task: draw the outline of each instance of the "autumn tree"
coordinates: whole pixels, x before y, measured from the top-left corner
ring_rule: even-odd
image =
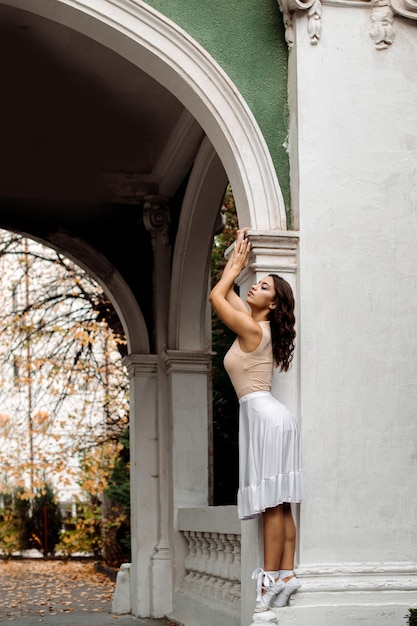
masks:
[[[118,440],[128,425],[127,375],[122,363],[125,347],[124,333],[112,306],[100,286],[85,272],[60,253],[14,233],[0,231],[0,484],[0,494],[22,489],[27,499],[33,499],[36,491],[50,483],[61,489],[77,488],[82,476],[81,458],[86,459],[93,450],[100,469],[96,475],[105,476],[100,487],[102,495],[121,445]]]

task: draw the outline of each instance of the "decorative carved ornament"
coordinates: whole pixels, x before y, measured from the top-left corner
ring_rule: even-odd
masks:
[[[417,0],[391,0],[391,2],[394,13],[398,14],[404,17],[411,18],[409,19],[417,20]]]
[[[308,21],[308,32],[310,36],[311,43],[314,45],[318,43],[321,35],[321,21],[322,7],[321,0],[277,0],[283,16],[285,29],[285,37],[288,47],[291,48],[294,41],[294,34],[292,20],[295,11],[300,10],[307,11]]]
[[[373,0],[369,2],[361,0],[324,0],[326,4],[332,4],[336,6],[353,8],[367,6],[372,7],[371,16],[370,36],[373,40],[377,49],[386,49],[392,44],[395,38],[394,23],[395,14],[417,21],[417,0]],[[288,47],[292,47],[294,41],[293,16],[296,11],[307,11],[308,23],[308,32],[312,45],[317,44],[321,36],[322,24],[321,20],[322,14],[322,0],[277,0],[283,16],[285,31],[285,36]]]
[[[390,4],[390,0],[374,0],[371,15],[371,25],[369,33],[374,42],[377,49],[384,49],[389,47],[393,42],[395,38],[395,32],[393,27],[394,15]]]
[[[143,206],[143,218],[145,227],[152,234],[152,241],[154,245],[156,237],[160,237],[163,243],[167,247],[169,247],[169,238],[170,212],[168,202],[166,198],[158,195],[153,195],[149,196],[146,196]]]

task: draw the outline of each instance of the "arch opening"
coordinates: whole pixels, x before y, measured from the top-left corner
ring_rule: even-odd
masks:
[[[105,531],[104,518],[114,519],[111,491],[105,489],[114,482],[113,464],[128,456],[128,429],[129,425],[128,380],[122,361],[126,350],[124,333],[117,315],[103,291],[92,277],[60,253],[27,237],[0,229],[1,301],[0,321],[2,340],[0,347],[1,411],[0,455],[1,459],[0,493],[9,506],[9,513],[1,518],[2,532],[10,526],[16,545],[1,546],[19,551],[36,548],[46,556],[59,552],[67,556],[80,551],[100,552],[108,559],[110,545],[113,554],[123,554],[123,545]],[[102,522],[88,532],[88,516],[101,512]],[[118,511],[123,517],[124,532],[129,532],[128,503]],[[76,523],[81,532],[72,533]],[[21,509],[22,520],[14,514]]]

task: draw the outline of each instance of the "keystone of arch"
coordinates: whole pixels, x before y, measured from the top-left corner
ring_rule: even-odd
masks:
[[[140,0],[49,0],[45,2],[29,0],[0,0],[1,3],[28,11],[57,22],[84,34],[119,54],[153,77],[177,97],[201,125],[220,157],[234,192],[240,224],[261,230],[286,230],[285,206],[279,184],[267,146],[259,128],[250,110],[230,79],[218,64],[197,42],[170,20]]]

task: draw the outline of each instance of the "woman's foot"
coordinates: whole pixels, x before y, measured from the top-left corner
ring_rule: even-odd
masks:
[[[300,581],[294,576],[293,576],[287,580],[283,583],[283,588],[272,600],[270,606],[274,608],[287,606],[288,601],[290,596],[298,590],[301,586]]]
[[[252,579],[257,579],[257,597],[255,607],[255,612],[260,612],[267,611],[272,606],[272,602],[275,597],[278,594],[284,591],[285,587],[283,581],[279,579],[275,579],[272,575],[260,568],[257,568],[252,574]]]

